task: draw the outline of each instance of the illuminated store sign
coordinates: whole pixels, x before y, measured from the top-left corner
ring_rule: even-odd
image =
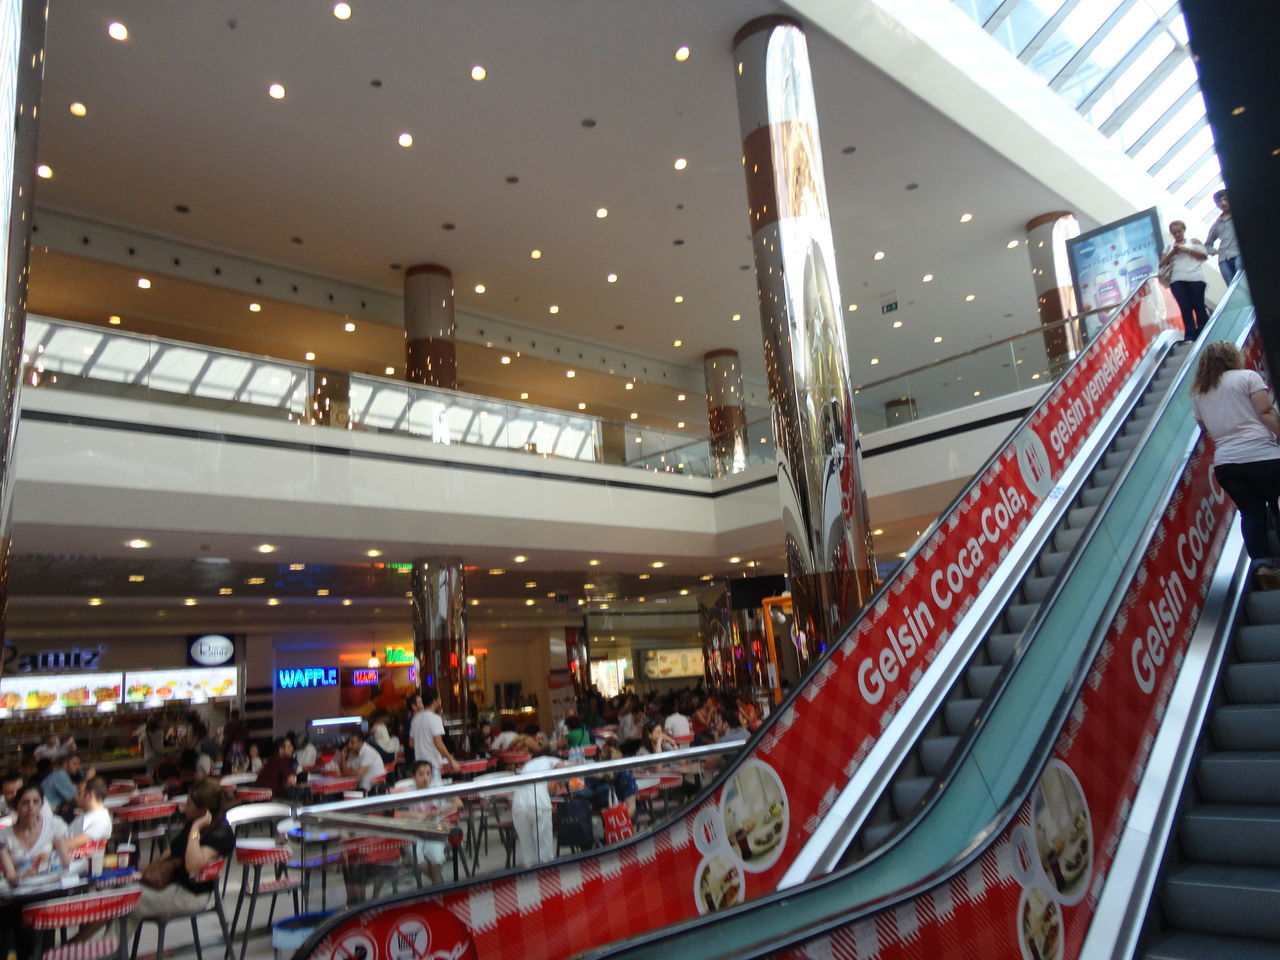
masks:
[[[335,666],[325,668],[283,668],[277,670],[277,686],[281,689],[296,689],[338,686],[338,670]]]
[[[402,646],[385,647],[383,662],[388,666],[395,665],[408,665],[414,662],[412,653],[406,648]]]
[[[352,671],[351,685],[356,686],[373,686],[378,684],[379,680],[379,672],[375,669],[357,669]]]

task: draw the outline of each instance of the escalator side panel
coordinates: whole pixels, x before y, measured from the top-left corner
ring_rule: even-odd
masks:
[[[1090,347],[974,483],[968,494],[935,528],[847,638],[828,653],[804,686],[780,709],[717,789],[668,827],[602,853],[417,897],[416,902],[439,902],[470,929],[481,957],[559,957],[696,916],[708,908],[700,882],[717,858],[734,865],[737,892],[748,900],[771,891],[909,692],[916,685],[958,624],[995,589],[992,577],[1036,512],[1057,499],[1056,485],[1095,427],[1106,417],[1116,389],[1139,366],[1153,338],[1163,333],[1151,310],[1160,299],[1135,297]],[[393,927],[414,909],[415,899],[403,898],[352,912],[330,926],[299,955],[324,960],[341,955],[338,946],[352,932]],[[725,797],[736,791],[739,776],[753,767],[777,785],[778,803],[757,819],[752,834],[728,824]],[[645,886],[643,902],[618,894]]]

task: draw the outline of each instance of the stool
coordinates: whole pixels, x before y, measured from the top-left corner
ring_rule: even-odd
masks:
[[[232,937],[226,918],[218,880],[227,863],[226,858],[219,857],[212,861],[191,878],[197,882],[211,882],[213,886],[212,895],[213,905],[189,913],[143,918],[135,932],[132,945],[132,956],[136,958],[143,924],[154,923],[157,927],[157,942],[155,960],[163,960],[165,932],[168,923],[177,919],[190,919],[197,960],[203,960],[202,947],[196,918],[206,913],[215,913],[219,921],[224,940],[226,960],[234,960]]]
[[[69,944],[44,951],[43,960],[96,960],[114,955],[120,960],[125,960],[125,917],[135,910],[142,893],[141,889],[134,889],[95,893],[39,902],[24,907],[22,911],[23,924],[33,930],[52,930],[75,926],[79,927],[115,919],[119,921],[119,933],[80,943]]]
[[[230,929],[234,938],[245,897],[250,896],[240,952],[240,960],[244,958],[257,900],[262,895],[271,894],[268,926],[272,922],[279,893],[287,891],[292,894],[295,916],[300,912],[299,893],[301,882],[300,878],[288,876],[284,871],[291,858],[291,853],[288,847],[274,845],[274,841],[241,841],[237,843],[235,854],[237,862],[243,867],[241,885]],[[275,866],[275,878],[262,882],[262,871],[265,866]]]

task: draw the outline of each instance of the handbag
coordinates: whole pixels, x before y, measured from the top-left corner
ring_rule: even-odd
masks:
[[[1172,261],[1160,267],[1158,274],[1158,278],[1159,282],[1162,286],[1167,288],[1171,286],[1172,280],[1172,274],[1173,270]]]
[[[618,843],[634,835],[634,830],[631,818],[625,801],[619,801],[611,788],[609,794],[609,805],[602,810],[601,815],[604,827],[604,835],[606,843],[611,844]]]
[[[161,890],[166,888],[174,882],[180,863],[176,857],[168,856],[153,860],[143,869],[140,879],[142,885],[152,889]]]

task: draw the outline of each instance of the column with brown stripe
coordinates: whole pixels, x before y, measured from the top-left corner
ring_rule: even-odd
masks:
[[[435,264],[417,264],[405,270],[404,291],[404,307],[406,338],[406,381],[455,390],[457,383],[453,278],[449,269]]]
[[[737,350],[719,349],[704,354],[704,370],[708,413],[710,454],[717,476],[743,472],[747,465],[747,434],[740,360]]]
[[[1067,241],[1079,235],[1080,229],[1077,218],[1071,212],[1058,211],[1047,213],[1032,219],[1026,225],[1028,253],[1041,324],[1048,325],[1077,313],[1077,303],[1067,258]],[[1079,331],[1072,327],[1062,326],[1043,332],[1048,372],[1054,372],[1066,366],[1081,351],[1082,342]]]
[[[798,628],[804,631],[812,654],[834,641],[871,596],[874,570],[848,366],[813,89],[805,37],[798,23],[781,16],[752,20],[737,33],[733,45],[745,172],[771,409],[778,454],[777,469],[788,567]]]
[[[455,557],[420,558],[413,562],[411,581],[414,651],[419,687],[434,687],[441,695],[443,717],[456,719],[468,718],[469,688],[466,665],[468,650],[465,604],[465,574],[462,559]]]

